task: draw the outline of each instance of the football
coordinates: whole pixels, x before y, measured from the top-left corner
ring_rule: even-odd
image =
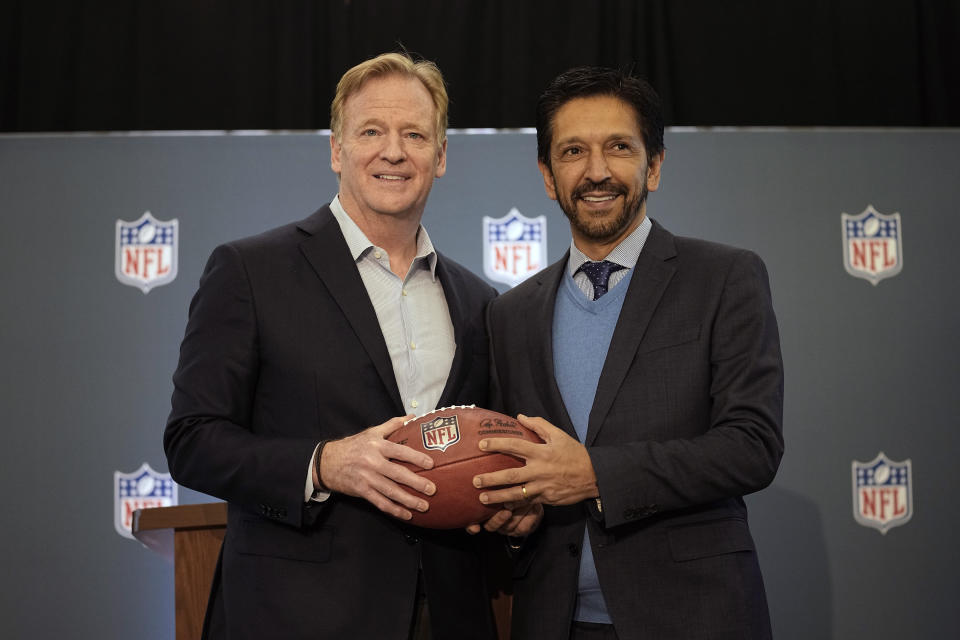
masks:
[[[507,415],[470,405],[445,407],[408,421],[387,439],[426,453],[432,457],[435,466],[428,470],[400,462],[436,484],[436,494],[426,497],[430,505],[427,511],[422,513],[414,511],[411,523],[423,527],[437,529],[462,528],[475,523],[482,523],[499,510],[499,505],[484,505],[478,499],[482,491],[472,485],[474,475],[525,465],[523,460],[507,454],[481,451],[478,447],[479,440],[491,437],[518,438],[537,443],[543,442],[535,433]]]

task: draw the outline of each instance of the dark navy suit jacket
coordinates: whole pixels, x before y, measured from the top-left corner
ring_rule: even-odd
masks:
[[[602,512],[593,500],[567,507],[547,507],[543,523],[525,544],[514,571],[513,636],[518,640],[567,638],[574,609],[580,553],[593,553],[604,597],[620,640],[768,639],[770,626],[762,578],[742,496],[766,487],[773,479],[782,455],[782,406],[783,376],[778,334],[765,267],[755,253],[672,235],[655,222],[634,272],[601,375],[590,416],[586,443],[598,480]],[[558,285],[566,273],[566,257],[492,302],[488,308],[494,401],[504,413],[544,417],[576,438],[554,377],[551,328]],[[584,523],[588,525],[592,549],[581,549]]]
[[[319,440],[343,437],[404,413],[390,358],[373,308],[337,222],[326,206],[305,220],[216,248],[211,257],[190,308],[164,442],[172,475],[180,484],[228,501],[228,524],[207,618],[206,637],[251,638],[406,638],[413,613],[418,570],[421,566],[437,638],[492,638],[493,622],[475,540],[461,531],[435,532],[408,527],[360,499],[334,494],[327,502],[303,504],[310,455]],[[455,332],[456,352],[440,404],[487,404],[488,358],[483,310],[496,291],[456,263],[439,256],[437,265]]]

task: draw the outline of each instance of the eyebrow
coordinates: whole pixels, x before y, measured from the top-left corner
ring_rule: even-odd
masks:
[[[432,135],[432,128],[429,123],[421,124],[412,121],[408,121],[398,125],[400,130],[414,129]],[[375,117],[369,117],[356,125],[359,130],[371,126],[376,126],[384,128],[388,128],[386,121],[381,118]]]
[[[641,136],[621,132],[612,134],[606,137],[603,142],[609,142],[617,140],[633,140],[642,139]],[[559,146],[572,143],[583,142],[583,138],[580,136],[570,136],[570,137],[556,140],[556,145]]]

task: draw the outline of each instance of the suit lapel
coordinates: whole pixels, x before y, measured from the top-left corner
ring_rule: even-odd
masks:
[[[405,415],[388,350],[374,309],[344,237],[328,206],[325,206],[297,226],[311,236],[300,244],[300,249],[339,307],[353,329],[374,365],[397,409],[396,415]]]
[[[465,334],[466,326],[464,310],[464,305],[461,294],[464,289],[463,284],[453,271],[447,268],[446,262],[438,251],[437,258],[436,273],[442,286],[454,332],[455,346],[454,355],[444,388],[438,402],[437,408],[449,406],[462,384],[462,379],[467,373],[464,367],[465,342],[467,338]]]
[[[589,418],[588,429],[585,445],[589,446],[593,443],[628,372],[651,319],[675,272],[675,267],[665,262],[676,255],[672,235],[654,221],[650,234],[638,259],[608,351]]]
[[[522,323],[527,331],[526,342],[530,355],[529,359],[532,364],[532,370],[541,374],[543,383],[534,387],[542,396],[543,407],[556,408],[556,414],[542,416],[574,438],[578,439],[575,429],[567,411],[555,377],[552,336],[553,320],[557,295],[562,278],[567,277],[566,269],[569,256],[569,249],[561,259],[532,277],[536,279],[538,286],[529,297],[526,314],[532,321]]]

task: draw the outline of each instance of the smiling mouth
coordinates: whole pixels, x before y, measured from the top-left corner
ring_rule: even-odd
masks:
[[[407,180],[407,178],[403,176],[392,175],[378,174],[374,174],[374,178],[381,180],[394,181],[398,181],[396,182]]]
[[[609,193],[611,194],[595,195],[584,195],[579,198],[585,201],[590,202],[597,203],[610,201],[616,199],[621,194],[615,193]]]

